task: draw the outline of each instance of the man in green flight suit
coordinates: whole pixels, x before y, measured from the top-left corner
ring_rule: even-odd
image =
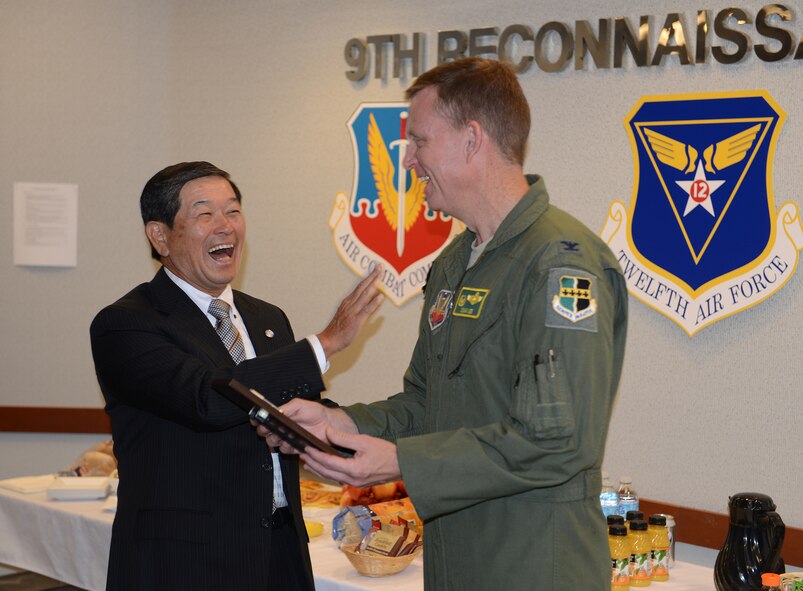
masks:
[[[340,458],[309,448],[301,456],[312,470],[332,480],[362,486],[403,478],[416,510],[425,523],[425,589],[430,590],[608,590],[610,583],[610,562],[605,523],[599,504],[600,472],[611,411],[620,376],[626,337],[627,291],[618,263],[606,245],[580,222],[550,204],[543,179],[522,173],[530,122],[529,107],[516,76],[506,64],[479,58],[466,58],[438,66],[417,78],[409,89],[408,150],[404,164],[425,181],[428,206],[462,220],[468,228],[445,249],[432,266],[415,350],[404,378],[404,391],[384,401],[334,409],[296,399],[283,407],[286,414],[323,439],[357,451],[353,458]],[[263,429],[269,443],[293,451],[275,435]]]

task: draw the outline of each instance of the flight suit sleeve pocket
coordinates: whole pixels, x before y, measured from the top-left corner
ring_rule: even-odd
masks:
[[[567,438],[574,434],[575,424],[567,379],[557,354],[551,352],[544,356],[539,356],[532,362],[525,363],[520,366],[514,389],[511,410],[511,416],[516,427],[524,436],[537,440],[550,440]]]

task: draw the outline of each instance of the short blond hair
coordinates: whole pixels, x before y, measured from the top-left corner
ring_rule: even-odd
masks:
[[[512,67],[499,61],[475,57],[469,57],[441,64],[419,76],[406,90],[405,97],[410,101],[418,92],[430,87],[436,88],[438,97],[437,105],[440,113],[452,121],[454,127],[460,127],[473,120],[478,122],[494,141],[503,157],[523,167],[530,127],[530,109],[518,79]]]

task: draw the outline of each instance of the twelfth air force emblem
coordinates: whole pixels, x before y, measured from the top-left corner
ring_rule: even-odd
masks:
[[[803,244],[803,230],[796,205],[789,201],[776,210],[772,189],[773,157],[785,114],[767,92],[755,92],[645,97],[633,108],[626,121],[635,163],[635,182],[629,211],[622,202],[613,202],[602,236],[619,259],[631,294],[678,323],[690,336],[710,324],[748,308],[771,296],[793,276]]]
[[[362,103],[348,122],[354,153],[354,179],[351,197],[338,192],[329,221],[335,246],[343,261],[359,276],[363,276],[377,264],[383,264],[385,271],[381,284],[386,296],[398,306],[421,292],[431,263],[454,235],[463,230],[462,224],[455,219],[430,210],[424,198],[424,182],[411,170],[406,170],[403,164],[408,144],[406,133],[407,103]]]

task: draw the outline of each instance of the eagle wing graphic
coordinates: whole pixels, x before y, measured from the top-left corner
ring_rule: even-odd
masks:
[[[378,196],[386,219],[391,228],[395,230],[397,226],[398,193],[394,182],[395,168],[373,113],[370,112],[368,130],[368,154]]]
[[[399,198],[395,180],[396,169],[372,112],[369,116],[368,137],[368,147],[369,159],[378,195],[386,220],[393,230],[397,229]],[[412,182],[406,193],[404,217],[405,231],[409,230],[418,218],[425,197],[424,192],[425,183],[418,178],[415,171],[411,171]]]
[[[645,134],[650,145],[661,162],[685,173],[693,172],[698,153],[692,146],[681,142],[659,133],[649,128],[645,128]]]
[[[714,173],[737,163],[743,160],[751,148],[760,130],[760,124],[757,124],[752,127],[714,144],[708,146],[704,151],[703,155],[705,162],[705,170],[709,172]]]
[[[415,223],[421,211],[425,198],[424,188],[426,184],[417,175],[415,170],[411,170],[412,183],[407,192],[407,197],[405,205],[405,231],[409,230],[411,226]]]

